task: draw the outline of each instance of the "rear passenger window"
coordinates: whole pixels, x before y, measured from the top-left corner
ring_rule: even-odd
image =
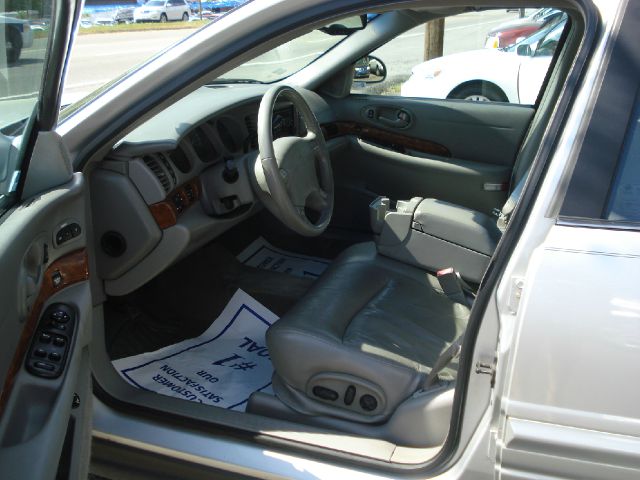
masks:
[[[638,126],[640,119],[640,98],[636,97],[634,110],[627,131],[623,149],[619,162],[615,180],[612,187],[605,216],[608,220],[640,222],[640,130]]]
[[[567,21],[567,14],[555,9],[543,9],[495,10],[469,13],[448,17],[443,22],[433,21],[404,33],[357,62],[354,67],[354,80],[352,92],[379,95],[398,95],[410,97],[452,99],[489,102],[494,101],[531,105],[536,101]]]

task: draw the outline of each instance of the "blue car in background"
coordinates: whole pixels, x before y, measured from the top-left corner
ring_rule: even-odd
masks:
[[[203,13],[214,14],[221,14],[226,12],[243,4],[247,0],[215,0],[213,1],[190,1],[189,5],[193,13],[199,13],[201,8]]]

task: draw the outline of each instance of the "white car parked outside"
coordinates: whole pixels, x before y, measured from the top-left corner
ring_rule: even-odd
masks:
[[[496,101],[526,104],[533,104],[540,90],[566,22],[564,20],[555,25],[539,31],[511,46],[501,49],[481,49],[448,55],[433,59],[415,66],[409,79],[401,85],[401,95],[409,97],[447,98],[477,101]]]
[[[135,22],[139,22],[156,21],[161,22],[174,21],[189,21],[190,9],[185,0],[149,0],[146,4],[135,9],[133,17]]]
[[[3,15],[0,15],[0,24],[5,32],[5,40],[6,60],[8,64],[12,64],[18,61],[23,48],[30,48],[33,43],[33,34],[29,22],[24,20]]]

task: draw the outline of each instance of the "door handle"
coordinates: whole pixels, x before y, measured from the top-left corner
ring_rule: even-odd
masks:
[[[411,116],[407,111],[403,110],[397,110],[395,118],[390,118],[380,115],[378,116],[377,120],[381,123],[387,126],[395,128],[405,128],[410,125],[411,121]]]
[[[395,128],[403,128],[407,126],[408,126],[409,122],[408,121],[404,121],[399,118],[393,119],[388,118],[383,116],[379,116],[378,119],[379,122],[387,126]]]

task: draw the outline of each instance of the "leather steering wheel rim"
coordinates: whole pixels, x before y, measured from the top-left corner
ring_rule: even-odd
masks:
[[[325,231],[331,219],[334,203],[334,183],[329,154],[320,125],[311,109],[300,93],[293,86],[279,85],[271,88],[264,95],[259,107],[258,118],[258,141],[260,153],[254,168],[254,176],[264,204],[281,222],[294,231],[304,236],[317,236]],[[308,132],[304,137],[284,137],[273,140],[273,115],[276,104],[280,100],[288,100],[300,114]],[[313,222],[307,217],[307,212],[315,212],[318,218]]]

